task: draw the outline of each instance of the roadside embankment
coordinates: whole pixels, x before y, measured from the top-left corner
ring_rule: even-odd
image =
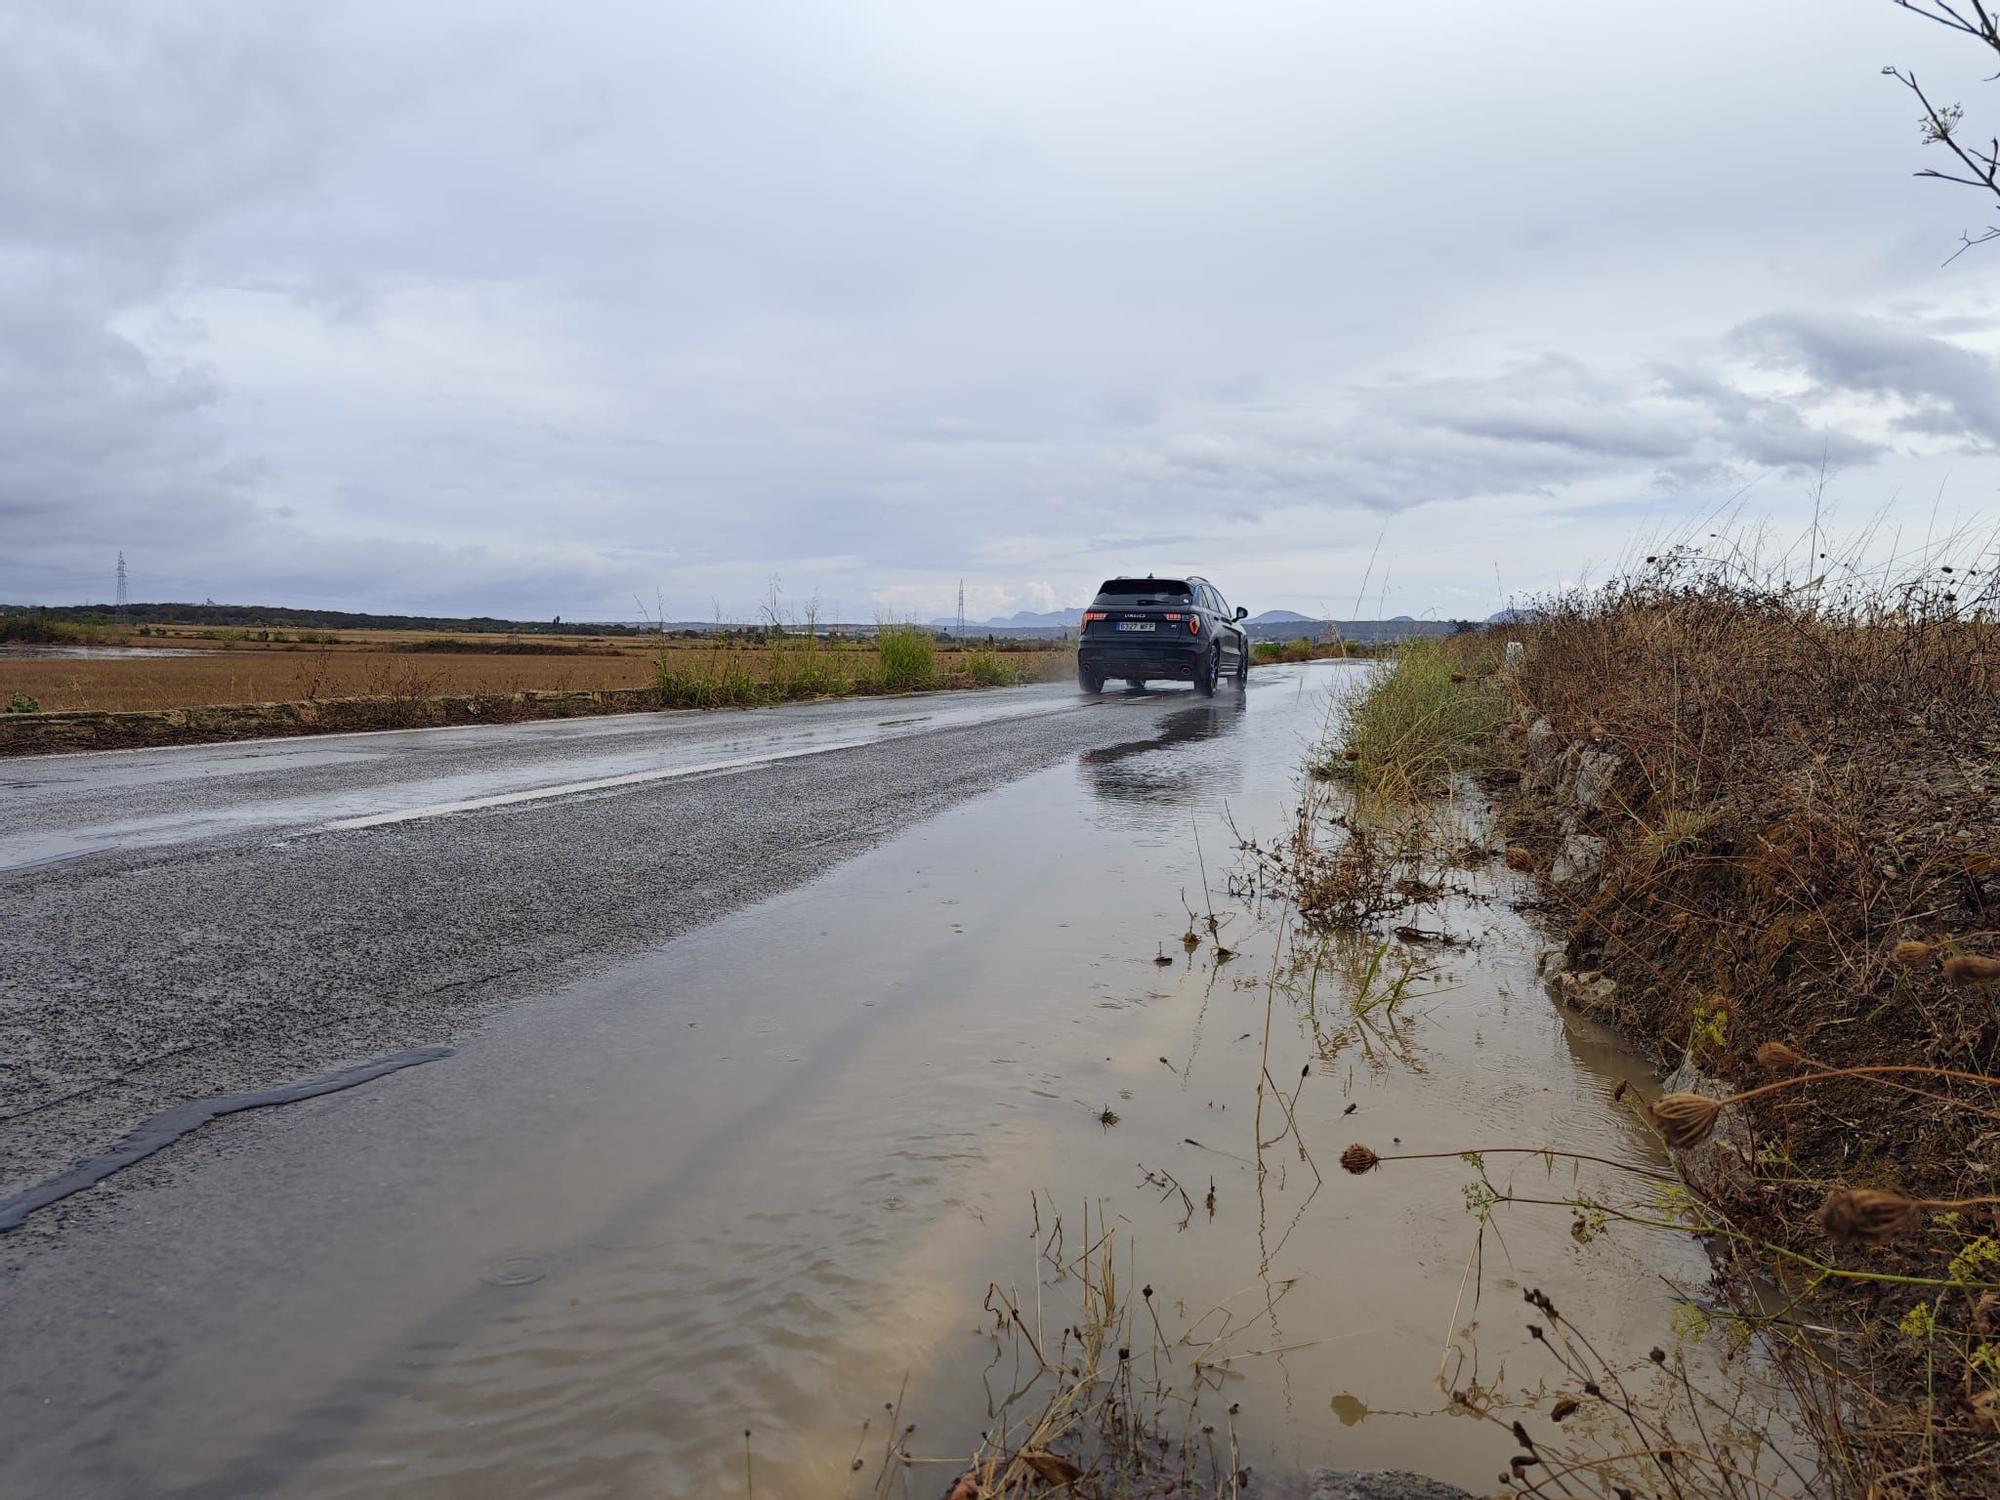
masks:
[[[656,690],[629,689],[481,694],[417,698],[360,697],[122,712],[75,711],[0,714],[0,756],[120,749],[315,734],[520,721],[646,711],[660,706]]]
[[[848,676],[771,681],[746,675],[670,676],[663,667],[659,686],[456,694],[403,693],[111,712],[82,710],[0,713],[0,757],[136,748],[321,734],[502,723],[688,708],[749,707],[827,697],[866,696],[912,691],[974,689],[1067,677],[1071,659],[1058,653],[1021,653],[1022,665],[993,653],[970,652],[962,664],[952,660],[896,681]]]
[[[1845,1491],[1872,1496],[1993,1493],[2000,1489],[2000,1240],[1994,1235],[2000,1148],[2000,786],[2000,628],[1967,610],[1950,576],[1845,597],[1662,574],[1556,602],[1500,632],[1527,648],[1500,686],[1514,790],[1506,805],[1510,866],[1537,874],[1563,946],[1545,956],[1543,974],[1556,998],[1622,1028],[1657,1052],[1676,1092],[1654,1114],[1696,1200],[1687,1217],[1712,1250],[1739,1329],[1757,1331],[1793,1386]]]

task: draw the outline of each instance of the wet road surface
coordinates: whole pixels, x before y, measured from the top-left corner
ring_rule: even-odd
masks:
[[[26,1495],[742,1495],[747,1428],[760,1495],[874,1494],[880,1432],[851,1476],[863,1422],[900,1395],[914,1451],[963,1457],[1013,1377],[981,1306],[990,1281],[1063,1311],[1038,1248],[1056,1216],[1108,1215],[1169,1324],[1231,1323],[1237,1432],[1258,1469],[1410,1467],[1484,1487],[1513,1451],[1504,1431],[1440,1412],[1439,1369],[1536,1379],[1518,1288],[1541,1284],[1619,1350],[1659,1340],[1675,1303],[1657,1275],[1696,1269],[1676,1241],[1578,1243],[1564,1214],[1509,1220],[1504,1256],[1489,1244],[1480,1306],[1464,1290],[1474,1242],[1459,1167],[1344,1177],[1330,1163],[1351,1138],[1408,1151],[1522,1140],[1640,1158],[1648,1147],[1609,1091],[1642,1065],[1605,1033],[1554,1010],[1531,979],[1532,934],[1497,901],[1432,914],[1486,941],[1440,960],[1396,1045],[1326,1050],[1300,1015],[1280,1010],[1270,1067],[1300,1087],[1299,1130],[1329,1170],[1319,1189],[1296,1153],[1257,1174],[1252,1117],[1272,934],[1229,903],[1233,840],[1285,828],[1299,759],[1351,668],[1278,669],[1209,704],[1180,693],[1091,705],[1043,688],[977,702],[1049,709],[743,770],[313,834],[253,818],[169,858],[133,852],[44,867],[33,880],[134,879],[157,867],[211,890],[230,860],[251,867],[238,900],[297,865],[393,888],[361,921],[399,965],[439,969],[495,940],[485,908],[515,909],[509,877],[543,890],[559,926],[580,908],[643,909],[692,791],[721,789],[706,857],[792,824],[879,820],[859,855],[827,843],[729,912],[705,911],[561,985],[530,979],[534,1002],[493,1009],[450,1058],[277,1110],[233,1116],[66,1204],[3,1241],[0,1493]],[[423,951],[395,923],[431,894],[400,887],[426,857],[447,860],[474,943]],[[334,761],[312,793],[218,770],[205,806],[263,795],[365,817],[355,767]],[[1225,965],[1175,942],[1208,889],[1241,956]],[[595,743],[562,772],[569,782],[602,779],[636,746]],[[172,815],[135,776],[134,806],[103,807],[107,827]],[[1217,1208],[1188,1215],[1145,1177],[1163,1169]],[[187,942],[219,944],[244,919],[224,905]],[[455,791],[385,813],[485,795],[441,764]],[[946,1463],[892,1493],[942,1492]],[[491,862],[451,854],[455,841],[506,846]]]
[[[0,767],[0,1199],[102,1150],[144,1118],[188,1099],[254,1089],[413,1045],[448,1043],[491,1006],[549,990],[805,879],[920,818],[1054,761],[1150,730],[1187,694],[1082,696],[1058,685],[842,702],[741,713],[643,715],[15,760]],[[44,1216],[24,1233],[45,1236],[62,1221]]]

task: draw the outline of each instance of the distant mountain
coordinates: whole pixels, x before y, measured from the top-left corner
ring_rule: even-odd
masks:
[[[1355,642],[1374,643],[1449,634],[1453,627],[1450,621],[1414,619],[1408,616],[1393,620],[1353,620],[1337,621],[1303,618],[1286,611],[1272,611],[1243,622],[1253,641],[1294,641],[1302,638],[1331,640],[1337,638]]]
[[[1526,623],[1533,618],[1533,612],[1510,607],[1494,613],[1487,618],[1487,623],[1496,624]]]
[[[1009,617],[965,622],[968,632],[1049,630],[1074,629],[1081,625],[1083,611],[1081,607],[1043,612],[1020,611]],[[956,620],[947,618],[935,618],[930,623],[934,628],[948,631],[956,628]]]

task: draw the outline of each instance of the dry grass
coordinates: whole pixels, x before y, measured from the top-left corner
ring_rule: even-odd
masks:
[[[866,640],[819,641],[810,649],[782,637],[757,646],[748,639],[637,641],[626,638],[424,636],[416,632],[342,632],[331,642],[300,643],[292,631],[271,642],[187,636],[125,637],[133,645],[200,651],[199,655],[150,654],[109,658],[0,658],[0,703],[16,692],[37,701],[42,710],[149,710],[349,697],[421,698],[443,695],[648,688],[673,678],[669,704],[694,706],[779,700],[879,690],[883,679],[875,644]],[[1064,650],[953,650],[937,650],[931,685],[942,687],[989,686],[1008,682],[1061,680],[1073,673],[1072,656]]]
[[[1673,1102],[1654,1122],[1668,1139],[1704,1151],[1688,1212],[1709,1238],[1742,1316],[1783,1364],[1828,1456],[1830,1492],[1900,1498],[2000,1491],[2000,1245],[1991,1204],[2000,1154],[2000,1013],[1980,959],[2000,953],[2000,640],[1990,568],[1931,554],[1905,576],[1866,575],[1840,562],[1799,586],[1714,550],[1671,552],[1599,593],[1554,600],[1507,634],[1526,640],[1521,723],[1548,722],[1520,737],[1529,788],[1514,804],[1512,840],[1546,870],[1572,832],[1603,839],[1602,875],[1547,889],[1575,971],[1600,971],[1616,984],[1616,1019],[1668,1057],[1742,1088],[1730,1101],[1728,1140],[1702,1145],[1718,1114],[1708,1103]],[[1611,769],[1599,796],[1575,797],[1575,771],[1586,753]],[[1896,1206],[1891,1234],[1847,1232],[1879,1203]],[[1777,1288],[1778,1316],[1742,1291],[1756,1284]],[[1798,1080],[1752,1089],[1772,1069],[1807,1070]]]
[[[1032,1235],[1040,1248],[1031,1295],[991,1284],[985,1302],[997,1361],[1011,1359],[1011,1389],[999,1399],[993,1423],[969,1461],[919,1456],[906,1446],[913,1429],[898,1426],[899,1410],[893,1406],[873,1488],[879,1500],[903,1492],[916,1466],[956,1475],[939,1492],[949,1500],[1083,1500],[1240,1500],[1249,1493],[1250,1476],[1242,1465],[1233,1429],[1236,1405],[1222,1400],[1233,1367],[1275,1351],[1233,1349],[1223,1333],[1233,1322],[1218,1307],[1173,1334],[1162,1319],[1163,1302],[1150,1284],[1136,1287],[1129,1262],[1121,1272],[1119,1227],[1086,1214],[1080,1246],[1071,1253],[1059,1214],[1044,1222],[1038,1201]],[[1045,1291],[1074,1294],[1074,1311],[1059,1311]],[[868,1466],[869,1425],[865,1423],[854,1470]]]

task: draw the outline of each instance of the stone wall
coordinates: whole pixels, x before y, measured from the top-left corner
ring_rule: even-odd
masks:
[[[645,688],[483,694],[433,698],[348,698],[128,712],[71,711],[0,715],[0,757],[215,742],[328,733],[463,725],[649,711],[659,707],[655,690]]]

